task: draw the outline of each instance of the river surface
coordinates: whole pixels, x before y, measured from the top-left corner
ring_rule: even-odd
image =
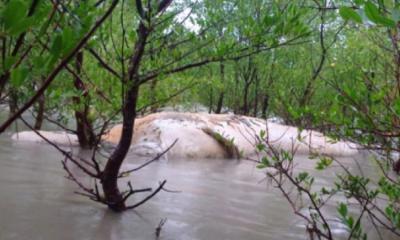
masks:
[[[62,156],[50,146],[42,144],[12,142],[8,133],[0,135],[0,239],[64,240],[77,239],[81,240],[90,239],[105,240],[156,239],[155,230],[161,219],[167,219],[161,231],[159,239],[273,239],[307,239],[303,221],[294,216],[288,204],[282,197],[279,191],[271,186],[264,180],[265,174],[262,170],[258,170],[255,163],[248,161],[217,159],[176,160],[172,159],[156,162],[129,177],[135,188],[156,187],[161,180],[167,179],[166,189],[180,191],[179,193],[161,192],[147,203],[134,210],[119,214],[113,213],[101,205],[73,193],[78,189],[74,183],[66,179],[61,164]],[[335,172],[317,173],[317,184],[325,184],[334,180]],[[315,162],[300,156],[301,168],[313,172]],[[131,153],[125,163],[124,168],[139,166],[139,161]],[[337,236],[344,236],[345,230],[339,225],[333,230]],[[374,230],[370,227],[368,239],[376,239]],[[352,159],[345,159],[350,167],[356,168],[357,164],[353,166]],[[130,202],[140,201],[142,195],[137,195]],[[364,170],[368,173],[368,164],[363,164]],[[335,210],[335,206],[332,206],[332,217]],[[122,182],[121,187],[126,187]]]

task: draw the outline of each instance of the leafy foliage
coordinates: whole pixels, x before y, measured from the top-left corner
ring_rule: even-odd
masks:
[[[44,117],[58,126],[77,133],[101,135],[103,126],[120,121],[124,116],[121,111],[126,103],[126,97],[133,84],[140,84],[140,89],[135,107],[139,115],[162,110],[168,107],[189,107],[201,105],[209,112],[230,112],[267,118],[273,117],[283,122],[307,129],[318,129],[334,139],[345,139],[356,143],[375,154],[376,169],[383,177],[378,181],[346,171],[338,175],[334,187],[326,186],[315,190],[316,177],[307,172],[295,172],[294,167],[294,153],[271,149],[267,142],[261,141],[256,147],[261,156],[258,168],[277,169],[282,179],[269,175],[282,192],[288,193],[280,180],[287,179],[310,203],[308,215],[304,215],[296,205],[292,203],[294,212],[308,223],[308,231],[331,240],[330,223],[320,211],[334,195],[341,194],[347,199],[337,203],[337,216],[348,231],[350,239],[366,239],[361,219],[367,214],[398,236],[400,221],[399,206],[400,196],[399,183],[391,170],[400,171],[399,155],[400,117],[400,90],[399,5],[396,1],[372,0],[315,1],[235,0],[172,1],[172,5],[166,9],[158,5],[159,1],[120,1],[110,17],[100,23],[101,18],[111,4],[107,1],[70,1],[14,0],[0,2],[0,103],[9,105],[11,114],[22,108],[44,87],[42,103],[34,100],[34,107],[29,109],[37,118]],[[134,76],[129,76],[142,29],[148,34],[138,68]],[[331,156],[310,156],[318,159],[315,168],[319,171],[329,171],[338,161]],[[233,141],[214,134],[235,155],[239,155]],[[351,199],[363,206],[357,214],[351,212],[348,203]],[[378,214],[368,209],[377,208],[378,198],[385,198],[384,207]],[[50,85],[44,81],[61,66]],[[78,126],[81,120],[90,128],[82,132]],[[267,139],[268,133],[260,133],[260,139]],[[64,62],[76,50],[76,55]],[[129,82],[134,77],[139,83]],[[84,57],[79,61],[78,52]],[[160,8],[164,9],[162,13],[156,13]]]

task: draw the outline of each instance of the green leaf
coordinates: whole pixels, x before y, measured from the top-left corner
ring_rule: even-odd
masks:
[[[348,217],[347,216],[348,211],[347,206],[346,204],[342,203],[340,203],[337,210],[340,215],[344,218]]]
[[[28,69],[19,67],[20,68],[13,69],[11,72],[10,81],[11,85],[15,87],[19,87],[23,85],[24,82],[27,77],[29,72]]]
[[[354,1],[356,5],[360,5],[365,1],[363,0],[354,0]]]
[[[51,10],[51,9],[50,5],[44,4],[43,3],[42,8],[40,8],[34,13],[36,13],[34,16],[36,20],[36,22],[40,23],[41,22],[41,25],[39,26],[40,28],[39,32],[37,36],[40,38],[45,34],[51,23],[47,17]],[[40,21],[44,21],[42,22]]]
[[[51,54],[56,58],[59,56],[62,50],[63,44],[62,40],[62,36],[61,35],[57,35],[53,41],[52,45],[50,49]]]
[[[84,35],[91,27],[94,21],[94,16],[91,14],[88,15],[82,19],[82,28],[80,34],[80,35]]]
[[[259,169],[263,169],[267,167],[266,165],[262,164],[258,164],[256,167]]]
[[[21,20],[25,18],[27,11],[27,7],[22,1],[18,0],[11,0],[13,1],[9,1],[4,10],[2,13],[5,29],[8,30],[16,26]]]
[[[256,145],[256,149],[260,152],[265,150],[266,148],[266,146],[262,143],[260,143]]]
[[[379,10],[373,3],[369,2],[367,2],[364,9],[365,13],[369,20],[370,20],[376,23],[379,22],[380,14]]]
[[[386,17],[381,14],[377,6],[371,2],[369,1],[367,2],[366,2],[364,10],[366,15],[368,18],[368,19],[377,24],[379,24],[383,25],[387,27],[395,27],[396,25],[394,21],[393,20]]]
[[[35,9],[34,13],[32,17],[33,24],[38,27],[44,22],[42,21],[47,21],[49,20],[48,17],[51,12],[53,8],[53,6],[51,3],[47,3],[42,1],[42,3],[38,5]]]
[[[339,13],[344,20],[351,20],[357,23],[362,23],[362,17],[355,11],[352,8],[348,7],[342,7],[339,9]]]
[[[17,57],[15,56],[9,56],[5,58],[4,65],[4,70],[6,71],[12,68],[12,67],[15,63],[17,61]]]
[[[348,227],[351,229],[353,229],[354,224],[354,220],[352,216],[349,216],[346,222]]]
[[[266,166],[267,167],[271,166],[270,162],[267,157],[263,157],[261,161],[262,165]]]
[[[75,34],[72,28],[68,27],[67,27],[63,30],[62,37],[62,42],[61,40],[62,46],[62,55],[64,56],[68,54],[73,48],[75,44]]]
[[[321,192],[324,196],[325,195],[332,193],[324,187],[322,187]]]
[[[266,135],[266,131],[265,130],[261,130],[259,134],[260,138],[263,139],[264,139]]]
[[[332,158],[326,157],[321,157],[319,162],[318,160],[316,168],[318,170],[323,170],[330,166],[332,164],[333,160]]]
[[[297,178],[298,181],[301,182],[305,180],[309,175],[307,172],[303,172],[299,174]]]
[[[9,33],[12,35],[18,35],[24,32],[25,32],[32,26],[33,22],[31,18],[24,18],[15,23],[12,28],[9,29]]]
[[[272,16],[266,15],[263,20],[263,21],[265,25],[265,27],[270,27],[274,25],[279,21],[279,17],[275,16]]]

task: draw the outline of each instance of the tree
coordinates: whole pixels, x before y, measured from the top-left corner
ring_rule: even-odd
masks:
[[[20,65],[32,49],[35,44],[40,46],[42,37],[49,27],[52,22],[54,14],[57,9],[58,5],[54,5],[53,12],[49,14],[50,6],[45,3],[41,5],[44,9],[41,13],[38,10],[38,15],[33,19],[32,10],[39,1],[32,1],[31,7],[27,13],[26,17],[23,17],[28,8],[20,1],[11,1],[3,10],[3,27],[10,33],[5,37],[9,37],[12,41],[15,32],[19,34],[14,49],[10,55],[7,55],[7,38],[3,38],[3,67],[1,81],[1,90],[4,91],[4,88],[10,79],[10,75],[14,83],[22,85],[26,79],[27,73]],[[57,76],[74,56],[86,43],[100,25],[105,21],[117,4],[118,0],[114,0],[103,16],[102,16],[94,23],[92,27],[88,23],[80,32],[82,35],[80,39],[71,39],[71,29],[66,29],[60,34],[56,35],[50,49],[50,55],[44,66],[40,60],[35,59],[35,68],[42,69],[47,76],[41,86],[27,102],[7,119],[0,127],[0,133],[4,132],[6,128],[10,126],[17,118],[37,101]],[[25,52],[18,57],[13,53],[20,49],[28,29],[41,24],[41,28],[32,28],[29,33],[35,34],[35,30],[40,29],[39,36],[33,38],[33,42],[27,45]],[[18,12],[17,16],[22,18],[14,22],[15,11]],[[65,38],[65,46],[62,45],[63,38]],[[61,59],[58,63],[57,59]],[[36,24],[32,26],[29,24]]]
[[[299,122],[307,123],[306,128],[318,128],[336,139],[345,139],[357,143],[360,147],[373,153],[376,170],[381,176],[377,179],[366,176],[350,169],[338,159],[331,156],[322,156],[311,150],[311,157],[317,159],[316,168],[321,171],[333,171],[332,164],[341,170],[336,172],[334,186],[317,187],[314,183],[315,178],[309,172],[295,171],[296,160],[294,156],[295,151],[279,151],[270,146],[262,132],[259,149],[265,154],[261,161],[260,168],[270,167],[277,171],[267,175],[283,194],[295,213],[307,223],[307,228],[310,238],[335,239],[336,237],[332,230],[333,223],[324,211],[331,202],[336,205],[337,217],[348,232],[347,239],[366,239],[368,230],[362,224],[367,217],[380,237],[383,228],[396,237],[400,236],[399,225],[398,197],[399,185],[398,178],[391,169],[396,171],[398,151],[398,115],[397,106],[399,94],[397,70],[400,64],[398,60],[398,23],[397,12],[398,4],[387,1],[352,1],[339,7],[332,1],[316,9],[324,11],[338,10],[347,25],[338,36],[338,41],[334,44],[325,61],[331,64],[320,70],[319,78],[324,80],[324,84],[313,83],[315,91],[306,108],[287,105],[288,119]],[[301,206],[292,196],[297,196],[307,200],[307,204]],[[358,207],[352,211],[349,210],[350,202],[356,202]],[[341,201],[333,200],[335,196],[344,196]],[[342,19],[334,19],[332,24],[336,24]],[[293,193],[290,189],[297,189]],[[329,55],[333,55],[330,60]]]
[[[199,48],[186,50],[187,46],[183,46],[183,53],[178,52],[177,56],[172,55],[172,59],[154,70],[146,70],[147,66],[143,60],[146,55],[146,47],[150,43],[154,42],[154,37],[160,37],[167,42],[169,35],[165,36],[165,29],[158,30],[159,26],[167,20],[162,18],[163,14],[172,1],[168,0],[161,1],[157,4],[149,1],[146,8],[141,0],[136,1],[136,2],[136,7],[139,17],[138,21],[137,34],[132,54],[129,59],[129,63],[126,74],[121,75],[126,77],[122,79],[124,88],[122,106],[123,125],[121,138],[116,149],[109,158],[103,171],[96,169],[97,173],[91,174],[100,180],[103,188],[104,195],[104,199],[99,198],[99,194],[96,194],[97,199],[106,203],[112,210],[119,211],[133,208],[138,205],[126,206],[125,202],[129,196],[136,191],[131,189],[128,193],[121,193],[117,184],[120,168],[131,144],[135,119],[137,115],[137,107],[141,85],[150,81],[164,74],[171,74],[180,72],[214,62],[219,62],[228,58],[221,51],[214,55],[206,55],[204,59],[196,60],[197,55],[193,61],[188,57],[203,49]],[[239,58],[253,54],[253,48],[248,45],[243,48],[239,45],[239,52],[231,54],[236,58]],[[268,46],[259,45],[255,51],[258,52],[271,48]],[[168,43],[160,42],[159,55],[164,53],[163,46]],[[199,46],[208,46],[208,39],[205,38],[205,43]],[[155,192],[159,191],[163,185],[162,183]],[[189,33],[189,38],[193,39],[193,35]],[[294,39],[300,37],[295,34]],[[185,42],[179,39],[179,43]],[[154,50],[154,44],[150,50]],[[280,46],[278,44],[272,47]],[[300,35],[304,33],[300,31]]]

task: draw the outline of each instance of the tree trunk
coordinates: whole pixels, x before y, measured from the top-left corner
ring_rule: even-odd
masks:
[[[121,137],[116,149],[114,151],[108,160],[101,177],[104,196],[109,208],[117,212],[124,211],[126,207],[123,196],[119,190],[117,181],[120,168],[129,150],[131,144],[134,128],[134,124],[136,116],[136,108],[139,92],[140,81],[138,72],[140,64],[144,51],[149,31],[141,21],[138,30],[138,39],[135,45],[134,52],[129,65],[127,84],[129,89],[124,97],[123,116],[123,125]]]
[[[234,92],[234,96],[238,96],[239,92],[238,90],[239,86],[239,67],[238,60],[235,60],[234,80],[235,80]],[[235,114],[239,113],[240,109],[240,98],[238,97],[234,97],[233,101],[234,107],[233,105],[233,110]]]
[[[269,106],[270,93],[271,91],[274,80],[274,76],[275,64],[275,55],[273,52],[272,59],[270,69],[268,76],[267,87],[269,89],[264,90],[265,92],[262,105],[262,118],[266,119],[267,117],[267,113]]]
[[[120,140],[116,149],[108,160],[102,176],[102,183],[104,195],[110,209],[119,212],[125,210],[126,207],[121,193],[119,190],[117,181],[119,172],[121,165],[127,154],[130,147],[132,138],[133,136],[134,124],[136,116],[136,106],[139,90],[139,86],[130,89],[127,95],[125,105],[123,111],[123,128]]]
[[[266,119],[267,117],[267,111],[269,103],[269,98],[268,94],[264,96],[262,107],[262,118]]]
[[[212,112],[213,107],[214,103],[213,98],[213,89],[214,88],[210,87],[209,96],[209,106],[208,113],[211,114]]]
[[[5,89],[5,87],[10,75],[9,72],[7,72],[3,74],[0,77],[0,99],[3,98],[3,93]],[[5,93],[4,95],[6,95]]]
[[[218,99],[216,111],[215,112],[216,114],[220,114],[222,112],[223,102],[224,96],[224,92],[221,92]]]
[[[246,82],[245,84],[244,91],[243,102],[242,113],[243,115],[247,115],[249,111],[248,106],[248,93],[250,85],[250,83]]]
[[[255,96],[254,100],[254,104],[253,115],[255,117],[257,117],[258,113],[258,102],[259,98],[258,100],[259,90],[259,80],[258,76],[256,76],[255,83],[254,96]]]
[[[311,77],[307,83],[300,99],[299,100],[299,105],[302,109],[303,108],[307,105],[308,105],[312,97],[315,85],[316,82],[321,72],[325,62],[326,61],[327,49],[325,46],[324,38],[325,26],[325,13],[323,10],[321,16],[320,33],[320,39],[321,53],[320,60],[317,67],[314,69]]]
[[[10,85],[9,92],[9,112],[10,116],[14,115],[17,112],[18,108],[18,97],[15,89],[13,89]]]
[[[208,109],[208,113],[211,114],[213,110],[214,100],[213,86],[211,83],[210,87],[209,92],[208,90],[209,94]],[[210,79],[212,78],[213,74],[213,72],[211,68],[210,69]]]
[[[96,141],[96,137],[93,130],[91,120],[90,122],[89,115],[90,108],[89,105],[90,99],[85,85],[79,75],[80,75],[82,69],[83,59],[83,52],[79,52],[76,56],[76,69],[77,75],[74,80],[74,85],[77,90],[83,93],[81,98],[79,96],[72,98],[76,106],[75,114],[77,135],[79,143],[81,148],[92,148]]]
[[[242,114],[244,115],[248,115],[250,111],[249,96],[249,92],[251,85],[257,76],[257,69],[253,63],[252,59],[250,56],[248,59],[248,65],[246,69],[243,74],[244,84],[244,92],[243,99]]]
[[[45,96],[43,95],[42,94],[38,100],[38,104],[37,113],[35,121],[34,128],[36,130],[40,130],[42,126],[44,118],[45,106]]]
[[[217,109],[216,107],[215,113],[220,114],[222,110],[223,105],[224,97],[225,90],[223,89],[220,93],[217,104]],[[220,65],[220,73],[221,81],[222,85],[224,85],[225,79],[225,67],[223,62],[221,60]]]

